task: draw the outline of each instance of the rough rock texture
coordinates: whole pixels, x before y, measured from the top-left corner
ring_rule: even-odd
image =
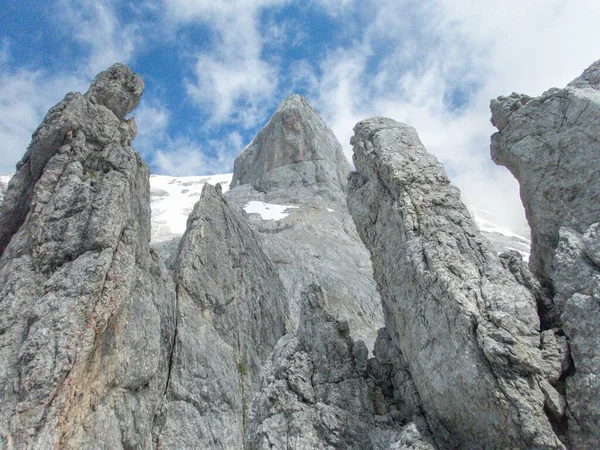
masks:
[[[356,172],[351,175],[349,183],[349,206],[363,240],[371,252],[375,276],[381,293],[388,331],[405,358],[436,441],[440,447],[488,448],[561,448],[562,444],[555,435],[544,411],[544,395],[538,384],[543,378],[540,344],[539,322],[534,296],[501,262],[488,241],[481,237],[466,208],[460,200],[458,189],[451,185],[440,163],[425,150],[413,128],[384,118],[374,118],[357,123],[353,140]]]
[[[256,213],[250,216],[251,225],[262,234],[265,251],[277,269],[288,293],[290,331],[297,327],[300,313],[301,293],[310,283],[316,282],[328,292],[326,309],[349,320],[353,337],[364,340],[371,350],[378,330],[383,324],[380,298],[375,288],[369,256],[357,233],[356,228],[348,212],[345,200],[346,178],[349,171],[349,165],[331,130],[300,96],[292,95],[280,105],[268,123],[255,139],[236,159],[231,191],[225,195],[242,207],[253,201],[294,206],[286,211],[290,215],[280,220],[263,220]]]
[[[222,197],[220,186],[215,187],[205,184],[200,198],[188,220],[188,228],[181,241],[175,272],[178,304],[176,341],[173,353],[170,378],[165,402],[160,412],[155,431],[156,448],[204,448],[225,449],[242,448],[248,406],[257,388],[260,370],[280,337],[285,334],[285,291],[276,271],[262,250],[260,239],[249,227],[242,211]]]
[[[90,97],[73,92],[51,110],[37,130],[0,207],[0,372],[0,448],[146,448],[150,446],[153,416],[165,389],[174,323],[175,290],[163,267],[149,249],[150,223],[148,169],[129,145],[136,133],[135,122],[122,120],[138,100],[144,83],[124,66],[115,66],[96,78],[90,90],[105,93],[93,102]],[[120,116],[114,115],[115,99],[130,98],[120,106]]]
[[[231,188],[249,183],[256,191],[272,193],[283,190],[286,197],[298,196],[300,201],[305,201],[308,195],[319,196],[337,201],[342,200],[349,166],[339,143],[330,129],[301,96],[292,94],[281,103],[268,123],[247,148],[236,158]]]
[[[542,316],[553,328],[552,333],[569,341],[567,349],[553,354],[562,362],[560,378],[554,385],[562,394],[566,394],[566,412],[569,422],[563,425],[566,441],[574,448],[600,448],[600,349],[598,326],[600,322],[599,266],[600,230],[600,183],[598,179],[598,168],[600,164],[600,60],[587,69],[564,89],[551,89],[536,99],[514,93],[509,97],[501,97],[491,102],[492,122],[499,130],[492,138],[491,150],[494,161],[507,167],[520,182],[521,192],[532,234],[532,249],[531,268],[541,279],[550,294],[549,307]],[[565,408],[563,398],[554,401],[554,412]]]
[[[384,360],[388,355],[384,352],[376,352],[377,357],[367,361],[368,353],[365,342],[352,340],[349,335],[348,321],[339,321],[325,310],[326,295],[319,286],[312,284],[303,293],[303,305],[297,335],[287,335],[280,340],[263,374],[262,388],[251,406],[248,447],[252,449],[326,449],[343,448],[368,449],[412,448],[433,449],[422,437],[415,423],[405,423],[418,414],[412,399],[396,396],[391,382],[393,367]],[[386,348],[385,330],[381,330],[383,337],[378,347]]]
[[[491,153],[495,162],[508,168],[519,181],[522,199],[532,234],[531,268],[534,273],[547,283],[551,277],[551,259],[558,240],[560,226],[567,226],[582,234],[591,224],[600,221],[598,209],[590,206],[600,204],[600,185],[597,181],[597,168],[600,164],[600,141],[597,136],[600,122],[600,60],[564,89],[551,89],[538,98],[517,94],[491,101],[492,123],[500,130],[492,136]]]

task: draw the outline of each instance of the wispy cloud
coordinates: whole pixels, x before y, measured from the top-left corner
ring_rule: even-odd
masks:
[[[63,24],[76,40],[88,48],[88,52],[85,58],[85,63],[88,76],[92,77],[100,71],[105,69],[116,62],[128,62],[136,50],[136,44],[140,39],[138,35],[138,28],[136,24],[123,22],[115,11],[115,3],[110,0],[83,1],[71,0],[60,0],[58,4]]]
[[[553,85],[563,86],[591,63],[589,57],[600,34],[596,24],[600,14],[600,4],[577,0],[567,5],[560,1],[533,2],[510,0],[503,2],[463,0],[393,1],[377,1],[376,13],[361,35],[344,49],[335,49],[321,64],[321,77],[314,83],[314,74],[307,74],[313,88],[311,97],[342,143],[347,155],[352,155],[349,141],[355,121],[374,115],[384,115],[415,126],[426,146],[445,164],[452,179],[461,188],[465,201],[492,210],[501,223],[515,229],[525,224],[518,194],[518,185],[506,170],[494,166],[489,157],[489,135],[495,131],[489,123],[489,99],[517,90],[536,95]]]
[[[166,107],[150,100],[143,99],[134,113],[138,127],[138,134],[133,144],[151,166],[154,173],[176,176],[182,176],[204,174],[216,174],[228,172],[233,165],[233,160],[243,145],[242,139],[238,132],[233,131],[217,138],[200,143],[180,134],[173,135],[169,130],[172,114]]]
[[[200,106],[212,112],[210,121],[217,124],[233,120],[245,128],[253,127],[265,114],[265,107],[272,99],[278,85],[278,68],[262,57],[263,39],[259,31],[260,25],[260,14],[263,9],[284,4],[286,0],[236,0],[229,2],[217,2],[176,0],[164,2],[171,20],[181,24],[201,23],[209,27],[214,39],[209,48],[205,47],[197,50],[194,71],[195,78],[187,84],[187,91]]]
[[[0,64],[0,142],[2,142],[2,156],[0,160],[0,174],[12,173],[15,169],[14,165],[23,155],[31,139],[31,135],[41,121],[50,106],[58,102],[68,92],[82,87],[81,79],[75,76],[53,77],[40,70],[30,70],[22,68],[13,71],[8,66],[11,57],[7,56],[5,64]]]

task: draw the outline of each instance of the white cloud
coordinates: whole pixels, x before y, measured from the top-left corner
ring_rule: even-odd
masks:
[[[153,169],[153,173],[175,176],[185,176],[203,174],[218,174],[230,171],[235,157],[243,145],[241,136],[236,132],[231,132],[224,136],[217,139],[207,141],[202,145],[185,136],[178,135],[172,136],[169,129],[171,114],[167,107],[143,98],[140,104],[133,114],[138,125],[138,134],[133,144],[134,148],[141,153]]]
[[[72,0],[61,0],[58,4],[60,8],[60,16],[76,40],[88,47],[89,53],[86,58],[86,73],[90,78],[117,62],[125,63],[131,58],[135,51],[136,43],[139,39],[137,35],[138,27],[134,24],[123,23],[118,17],[115,11],[115,6],[111,0],[97,0],[92,2]]]
[[[286,0],[236,0],[228,2],[194,1],[177,0],[165,2],[165,6],[172,21],[180,23],[201,23],[207,25],[215,35],[215,41],[212,48],[196,52],[195,79],[187,84],[187,90],[196,102],[212,113],[211,122],[218,124],[233,120],[247,128],[254,126],[264,115],[268,102],[272,99],[278,84],[278,68],[262,57],[263,39],[260,33],[260,13],[266,8],[284,4]]]
[[[208,146],[211,150],[212,156],[209,156],[205,148],[194,142],[186,138],[178,138],[166,140],[163,147],[154,151],[151,163],[157,169],[156,174],[167,174],[173,176],[186,176],[202,174],[219,174],[227,172],[233,165],[234,154],[231,151],[231,146],[239,144],[239,134],[233,133],[221,140],[210,142]]]
[[[398,1],[377,1],[376,14],[361,36],[344,50],[336,49],[321,65],[322,74],[311,96],[314,104],[331,126],[350,157],[350,131],[358,120],[374,115],[384,115],[415,126],[427,148],[444,163],[452,179],[461,189],[465,200],[481,208],[492,209],[501,224],[517,230],[525,221],[518,194],[518,185],[506,169],[495,167],[489,158],[489,135],[495,131],[489,123],[489,99],[515,91],[538,95],[550,86],[563,86],[575,77],[597,57],[597,44],[599,37],[600,3],[577,0],[573,2],[514,0],[502,2],[471,0]],[[462,108],[454,108],[449,100],[457,86],[467,93],[467,101]]]

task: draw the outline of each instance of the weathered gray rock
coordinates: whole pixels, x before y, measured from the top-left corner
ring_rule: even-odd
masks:
[[[349,164],[342,151],[341,146],[330,129],[301,96],[292,94],[281,103],[268,123],[247,148],[244,149],[236,159],[231,187],[249,184],[257,191],[275,193],[281,190],[287,199],[296,196],[301,202],[312,196],[318,196],[338,202],[342,201],[349,169]]]
[[[386,118],[374,118],[357,123],[353,140],[355,169],[349,180],[349,206],[363,240],[371,252],[375,276],[382,296],[387,328],[407,363],[431,429],[440,447],[487,448],[517,447],[528,448],[562,448],[544,412],[544,395],[537,382],[542,376],[539,324],[534,296],[502,263],[488,241],[481,237],[466,208],[461,202],[458,189],[451,185],[440,163],[424,149],[414,129]]]
[[[265,252],[276,267],[287,292],[289,308],[289,326],[292,331],[297,327],[302,303],[301,294],[305,287],[314,282],[320,285],[328,292],[326,310],[348,319],[354,338],[364,340],[369,348],[373,347],[377,331],[383,324],[380,297],[376,290],[368,252],[360,240],[346,206],[344,195],[349,165],[331,130],[300,96],[292,95],[282,103],[268,123],[255,139],[236,159],[232,188],[226,195],[242,208],[251,201],[292,206],[286,212],[288,216],[279,220],[263,220],[257,213],[250,216],[251,225],[262,235]]]
[[[281,336],[285,335],[285,291],[276,271],[262,250],[260,238],[250,229],[242,212],[222,197],[220,186],[215,187],[205,184],[200,198],[188,220],[188,227],[181,241],[175,271],[178,303],[176,344],[173,353],[169,383],[165,400],[155,430],[155,439],[158,448],[242,448],[249,404],[258,387],[260,370]]]
[[[600,221],[598,209],[590,206],[600,204],[600,184],[596,182],[597,168],[600,164],[600,142],[597,137],[600,114],[600,85],[597,74],[600,70],[600,60],[564,89],[551,89],[537,98],[516,94],[491,101],[492,123],[500,130],[492,136],[491,150],[493,161],[507,167],[520,183],[521,195],[532,234],[532,250],[530,264],[533,272],[546,283],[550,282],[551,260],[558,241],[559,227],[567,226],[582,234],[591,224]]]
[[[600,224],[595,223],[582,235],[574,230],[564,227],[559,230],[559,239],[552,264],[556,304],[560,308],[562,328],[568,339],[570,356],[573,362],[573,369],[566,379],[566,394],[570,444],[575,448],[594,448],[600,446],[600,380],[597,375],[600,371],[600,338],[597,333],[600,322],[600,269],[595,263],[592,256],[598,245],[596,230]]]
[[[124,120],[126,115],[133,111],[138,104],[144,88],[143,80],[138,75],[133,73],[127,66],[118,63],[113,65],[108,69],[98,74],[91,84],[90,88],[85,95],[92,103],[103,105],[112,111],[120,120]]]
[[[600,371],[600,344],[597,334],[600,319],[598,303],[600,228],[600,184],[598,180],[597,168],[600,163],[600,144],[598,138],[600,119],[600,60],[563,89],[551,89],[536,99],[516,94],[491,101],[492,121],[500,131],[492,136],[492,156],[497,163],[506,166],[519,181],[523,201],[532,233],[532,269],[554,295],[551,299],[551,310],[542,312],[543,319],[550,315],[553,320],[544,320],[555,328],[554,335],[559,336],[564,333],[570,348],[550,353],[560,362],[561,377],[566,379],[566,390],[562,381],[553,384],[566,396],[568,423],[566,438],[572,448],[596,448],[600,446],[600,386],[596,376]]]
[[[6,179],[7,177],[0,176],[0,204],[2,203],[6,189],[7,189],[8,180]]]
[[[116,70],[127,77],[114,79],[93,104],[86,96],[73,92],[50,111],[38,129],[9,186],[0,209],[0,366],[0,447],[38,449],[61,448],[148,448],[151,444],[151,430],[154,414],[165,390],[174,326],[175,289],[163,266],[149,250],[150,224],[148,169],[129,145],[136,132],[134,120],[124,121],[101,103],[108,98],[112,109],[119,106],[116,102],[131,85],[143,86],[138,76],[119,65],[96,79],[101,80]],[[128,111],[142,92],[140,88],[122,107]]]
[[[318,285],[310,285],[303,294],[304,301],[297,336],[287,335],[280,340],[263,374],[262,388],[251,406],[248,447],[252,449],[286,448],[291,449],[324,449],[343,448],[366,449],[415,448],[432,449],[413,422],[402,427],[415,411],[400,411],[394,407],[402,400],[393,397],[393,389],[387,389],[387,398],[377,382],[390,386],[390,367],[377,359],[367,360],[367,350],[363,341],[352,341],[346,321],[340,321],[325,311],[326,295]],[[373,376],[367,367],[374,367]],[[378,377],[387,369],[386,376]]]

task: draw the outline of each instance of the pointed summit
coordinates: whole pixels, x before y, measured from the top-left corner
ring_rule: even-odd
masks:
[[[329,197],[339,198],[345,189],[347,176],[349,172],[349,164],[342,151],[341,146],[328,126],[300,95],[295,94],[287,97],[278,107],[269,121],[248,147],[243,150],[235,160],[232,187],[247,184],[262,192],[271,192],[281,189],[299,188],[308,189],[310,193],[322,195],[325,190]]]

